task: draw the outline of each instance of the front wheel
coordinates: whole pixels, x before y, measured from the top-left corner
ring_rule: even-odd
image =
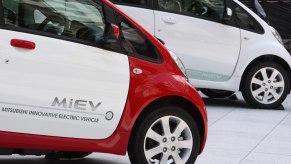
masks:
[[[199,152],[200,146],[200,137],[198,129],[195,121],[187,112],[182,109],[178,107],[169,106],[167,107],[160,107],[144,117],[138,124],[132,133],[131,140],[129,146],[128,152],[131,163],[138,164],[157,164],[155,163],[164,164],[192,164],[195,162]]]
[[[263,62],[256,65],[250,69],[243,82],[242,92],[243,96],[247,103],[254,107],[258,108],[273,109],[279,107],[286,98],[289,91],[290,91],[290,87],[289,82],[290,82],[289,77],[285,69],[280,65],[276,63],[272,62]]]

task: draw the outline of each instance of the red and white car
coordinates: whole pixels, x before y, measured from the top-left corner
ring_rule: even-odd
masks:
[[[93,152],[100,152],[124,155],[128,151],[131,162],[135,164],[158,163],[194,164],[198,154],[202,152],[205,144],[207,133],[207,116],[204,104],[197,92],[188,82],[183,65],[177,56],[173,53],[168,51],[160,42],[107,0],[1,0],[0,5],[0,134],[0,154],[5,155],[17,154],[26,155],[44,155],[50,159],[73,158],[82,158]]]

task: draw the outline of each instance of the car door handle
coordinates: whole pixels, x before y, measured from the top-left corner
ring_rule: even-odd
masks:
[[[176,19],[172,17],[163,17],[162,19],[165,23],[172,24],[176,24],[177,23],[177,19]]]
[[[25,49],[34,50],[36,46],[37,45],[33,42],[25,40],[16,39],[12,39],[10,43],[11,45],[12,46],[17,48],[21,48]]]
[[[248,37],[243,37],[244,40],[250,40],[250,38]]]

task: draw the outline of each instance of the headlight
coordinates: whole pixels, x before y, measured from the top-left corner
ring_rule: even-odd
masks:
[[[186,69],[183,63],[179,57],[174,53],[171,51],[169,51],[172,58],[175,62],[177,66],[178,66],[181,71],[186,77],[188,80],[187,72],[186,74]]]
[[[273,34],[279,42],[283,45],[284,45],[281,35],[279,33],[275,28],[271,27],[270,28]]]

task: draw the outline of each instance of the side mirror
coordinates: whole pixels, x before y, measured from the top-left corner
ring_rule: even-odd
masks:
[[[117,42],[118,38],[120,34],[120,27],[119,29],[118,25],[114,24],[109,24],[106,29],[105,31],[104,42],[107,43],[113,43]]]
[[[227,7],[226,10],[223,20],[225,21],[229,21],[231,18],[233,13],[232,9]]]

